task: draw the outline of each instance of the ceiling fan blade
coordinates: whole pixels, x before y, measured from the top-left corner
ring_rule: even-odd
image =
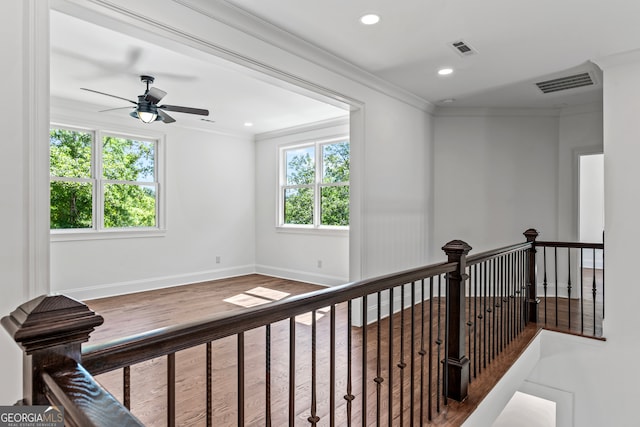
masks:
[[[138,104],[137,102],[121,97],[114,95],[98,91],[91,89],[83,88],[79,88],[82,90],[83,90],[100,94],[112,97],[126,101],[127,101],[136,105]]]
[[[105,112],[124,109],[136,108],[132,106],[128,106],[126,107],[120,107],[107,109],[103,110],[99,110],[98,112]]]
[[[162,105],[157,107],[160,109],[164,109],[168,111],[172,111],[177,112],[207,116],[209,115],[209,111],[205,109],[200,109],[196,108],[186,107],[171,105]]]
[[[157,104],[167,93],[164,91],[154,87],[151,87],[147,92],[145,96],[145,99],[153,104]]]
[[[158,114],[162,119],[163,122],[166,123],[166,124],[175,122],[176,120],[165,112],[160,110],[158,110]]]

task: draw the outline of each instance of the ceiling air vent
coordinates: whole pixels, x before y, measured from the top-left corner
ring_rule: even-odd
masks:
[[[544,94],[565,90],[587,86],[594,85],[595,83],[591,76],[588,72],[583,73],[536,83],[536,85]]]
[[[456,52],[462,56],[467,56],[475,54],[476,52],[469,44],[462,40],[458,40],[458,41],[453,42],[452,41],[451,46]]]

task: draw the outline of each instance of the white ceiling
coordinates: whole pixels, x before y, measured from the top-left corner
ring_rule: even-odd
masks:
[[[597,100],[601,92],[601,85],[591,89],[543,96],[532,83],[572,71],[598,71],[588,60],[640,47],[640,0],[485,0],[481,1],[447,0],[338,0],[304,1],[304,8],[299,0],[226,0],[227,4],[234,5],[330,52],[433,103],[450,98],[457,99],[453,105],[496,107],[548,107],[579,104]],[[448,45],[462,38],[477,50],[478,54],[463,58]],[[379,13],[381,22],[374,26],[363,26],[357,19],[367,12]],[[443,66],[451,66],[456,70],[452,76],[440,77],[435,72]],[[203,8],[206,2],[197,1]]]
[[[211,114],[205,118],[216,122],[203,122],[200,116],[173,112],[169,113],[179,124],[232,133],[257,134],[348,115],[347,111],[250,76],[222,60],[210,58],[206,61],[173,50],[52,10],[51,15],[51,94],[53,98],[81,103],[96,110],[133,106],[125,101],[81,90],[81,86],[136,101],[146,88],[140,80],[141,73],[155,76],[154,85],[168,93],[160,103],[208,109]],[[131,108],[101,113],[126,116]],[[246,121],[254,124],[250,128],[243,126]],[[157,126],[166,126],[163,122]]]
[[[445,99],[456,99],[448,107],[548,108],[597,102],[602,98],[601,72],[590,60],[640,47],[640,0],[485,0],[481,2],[457,0],[329,0],[317,1],[283,0],[183,0],[213,14],[222,5],[238,10],[250,20],[268,22],[426,100],[440,106]],[[51,11],[51,90],[53,96],[91,104],[103,108],[126,106],[127,102],[79,90],[85,87],[135,100],[144,91],[138,75],[150,74],[156,77],[156,86],[168,92],[162,103],[210,109],[212,123],[201,122],[198,116],[172,113],[181,124],[207,125],[214,129],[245,133],[260,133],[345,115],[345,111],[250,75],[213,58],[206,61],[57,12]],[[534,82],[582,72],[589,71],[597,81],[595,86],[544,95],[535,87]],[[449,44],[462,38],[478,52],[474,55],[462,58]],[[360,24],[358,18],[369,11],[381,14],[381,22],[373,27]],[[442,66],[452,66],[456,71],[448,77],[439,77],[436,72]],[[242,126],[246,120],[256,124],[250,130]],[[127,109],[103,114],[127,114]]]

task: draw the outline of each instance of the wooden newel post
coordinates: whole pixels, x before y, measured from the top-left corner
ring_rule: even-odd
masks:
[[[449,312],[449,316],[446,354],[447,368],[447,396],[458,401],[462,401],[467,397],[469,380],[469,360],[465,355],[465,327],[466,323],[465,304],[465,282],[468,277],[466,273],[466,256],[472,248],[466,242],[455,240],[448,243],[442,248],[448,256],[448,262],[456,262],[458,265],[457,270],[448,274],[448,280],[446,300]]]
[[[527,303],[528,317],[525,321],[537,323],[538,321],[538,305],[540,301],[537,297],[536,261],[536,252],[537,252],[535,244],[536,239],[539,234],[535,229],[528,229],[523,233],[527,241],[532,243],[531,247],[528,251],[528,265],[526,285],[527,287]]]
[[[23,365],[23,402],[18,402],[27,405],[48,405],[49,403],[45,396],[45,387],[42,378],[42,372],[51,368],[64,366],[70,363],[81,363],[81,343],[88,341],[90,333],[98,326],[103,323],[103,318],[92,311],[83,303],[62,295],[58,296],[47,296],[43,295],[21,305],[8,316],[2,317],[2,324],[7,331],[22,348],[24,352]]]

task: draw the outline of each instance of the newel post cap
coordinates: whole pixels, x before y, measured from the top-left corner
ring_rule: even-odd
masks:
[[[535,241],[539,234],[536,229],[531,228],[527,230],[522,234],[526,237],[528,243],[529,242]]]
[[[92,311],[83,303],[64,295],[50,296],[42,295],[19,306],[8,316],[3,317],[1,323],[14,340],[21,345],[27,354],[43,349],[60,345],[87,342],[91,333],[98,326],[104,322],[103,317]]]
[[[453,240],[444,245],[441,249],[448,255],[457,255],[459,256],[468,254],[468,252],[473,248],[465,242],[461,240]]]

